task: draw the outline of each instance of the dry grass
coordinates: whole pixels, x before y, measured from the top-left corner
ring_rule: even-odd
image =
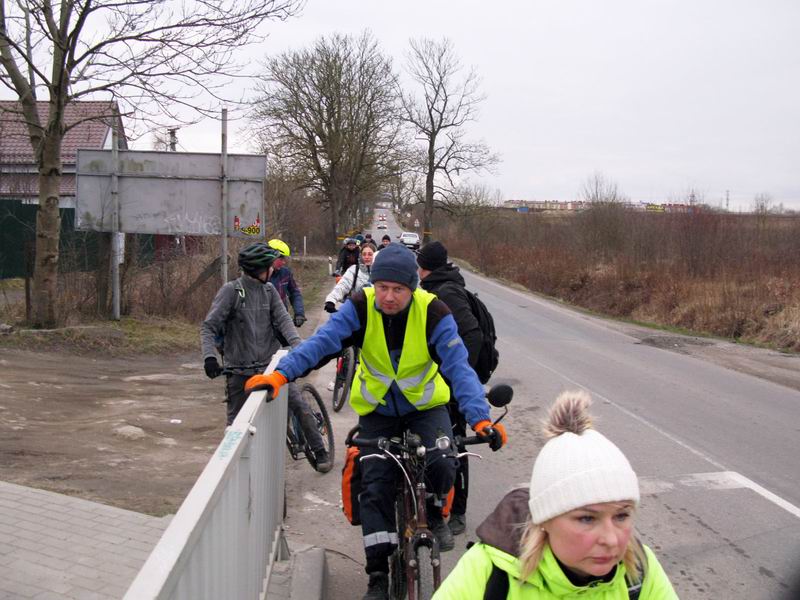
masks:
[[[129,313],[118,322],[98,318],[94,305],[94,273],[75,273],[63,276],[59,310],[64,317],[64,326],[53,330],[27,330],[24,325],[24,299],[0,305],[0,321],[16,324],[16,330],[13,334],[0,336],[0,346],[41,351],[65,350],[89,354],[102,353],[107,355],[158,354],[192,351],[199,348],[199,325],[206,314],[219,286],[219,276],[216,269],[208,280],[196,285],[197,277],[215,258],[209,255],[181,256],[138,270],[128,281],[129,287],[124,295]],[[310,258],[294,258],[291,266],[303,291],[304,299],[310,310],[321,303],[322,294],[331,283],[327,273],[327,259]]]
[[[615,206],[600,206],[584,213],[554,220],[540,215],[501,214],[482,216],[477,224],[465,219],[448,222],[439,235],[454,256],[462,257],[489,274],[514,281],[528,288],[604,314],[766,345],[789,351],[800,351],[800,219],[708,214],[653,215],[629,212]],[[475,242],[476,226],[483,232],[480,245]]]

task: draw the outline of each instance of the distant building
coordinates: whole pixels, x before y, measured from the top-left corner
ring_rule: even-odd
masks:
[[[9,200],[18,201],[28,204],[38,204],[38,168],[20,105],[15,101],[0,101],[0,201]],[[75,208],[76,179],[75,175],[78,149],[110,149],[112,141],[111,127],[115,106],[112,102],[74,101],[65,106],[64,124],[69,128],[64,137],[61,150],[62,174],[59,208]],[[46,124],[49,113],[49,102],[39,101],[37,105],[41,121]],[[119,132],[119,148],[127,149],[127,139],[120,119]]]
[[[36,216],[39,194],[38,167],[20,105],[15,101],[0,101],[0,278],[23,277],[31,274]],[[77,149],[110,149],[112,142],[111,125],[116,106],[110,102],[74,101],[65,106],[65,125],[69,128],[64,137],[61,150],[62,170],[59,207],[61,216],[61,231],[60,246],[62,250],[77,245],[76,240],[80,238],[84,251],[80,254],[72,252],[72,264],[61,263],[63,269],[89,269],[96,258],[92,237],[74,230]],[[49,104],[40,100],[37,105],[41,123],[47,123]],[[119,148],[127,149],[127,140],[120,120]]]

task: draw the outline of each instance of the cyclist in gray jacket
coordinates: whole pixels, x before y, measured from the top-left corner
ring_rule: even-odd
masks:
[[[239,265],[243,273],[241,277],[225,284],[219,290],[201,327],[201,340],[206,376],[215,378],[224,372],[215,354],[218,349],[226,368],[227,425],[231,424],[247,399],[244,384],[250,376],[263,372],[277,350],[283,345],[297,346],[301,340],[277,290],[268,282],[273,263],[281,254],[260,241],[243,249],[239,254]],[[318,471],[327,472],[332,468],[332,461],[325,448],[314,418],[302,398],[298,386],[292,385],[288,390],[289,408],[298,418],[316,459]]]

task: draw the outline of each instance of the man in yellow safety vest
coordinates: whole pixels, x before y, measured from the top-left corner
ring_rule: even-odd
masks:
[[[281,360],[273,372],[252,377],[247,383],[247,392],[271,387],[274,396],[280,386],[306,374],[339,354],[343,347],[353,345],[361,348],[360,363],[350,392],[350,404],[359,416],[360,438],[367,439],[398,436],[406,429],[420,436],[426,447],[433,447],[437,438],[451,435],[451,425],[446,406],[451,393],[441,374],[450,382],[465,419],[478,434],[496,437],[495,448],[506,442],[506,433],[501,423],[492,427],[483,389],[476,374],[469,366],[467,353],[449,309],[433,295],[418,287],[417,264],[413,253],[400,244],[391,243],[377,255],[370,276],[373,286],[356,293],[314,334]],[[390,461],[361,461],[363,490],[360,496],[360,510],[369,584],[364,600],[382,600],[388,597],[388,560],[398,541],[393,504],[395,467]],[[457,461],[436,450],[426,454],[428,489],[434,494],[428,505],[429,526],[438,539],[442,552],[454,547],[452,534],[443,519],[441,510],[444,498],[454,483]]]

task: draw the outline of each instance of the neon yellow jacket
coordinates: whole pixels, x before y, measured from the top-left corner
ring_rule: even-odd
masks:
[[[549,547],[545,549],[540,565],[523,584],[518,581],[520,563],[517,558],[489,545],[481,543],[472,547],[461,559],[434,595],[432,600],[483,600],[486,585],[494,564],[512,576],[509,586],[508,600],[579,600],[627,600],[628,596],[624,565],[620,564],[613,579],[607,583],[602,582],[594,586],[581,587],[573,585],[562,571]],[[659,562],[650,549],[645,545],[648,563],[639,600],[677,600],[677,596]]]
[[[541,560],[536,570],[523,582],[519,581],[521,565],[517,557],[522,531],[521,525],[529,519],[528,490],[521,487],[507,494],[485,521],[475,531],[482,542],[474,546],[464,555],[433,596],[433,600],[483,600],[486,586],[494,565],[509,575],[509,585],[508,600],[628,600],[628,584],[625,578],[626,570],[622,563],[618,564],[613,578],[607,582],[596,582],[587,586],[575,586],[565,575],[549,546],[545,546]],[[676,595],[662,567],[651,550],[644,545],[647,562],[639,600],[678,600]]]
[[[374,411],[379,404],[385,404],[384,397],[392,384],[396,384],[407,401],[418,410],[425,410],[448,403],[451,391],[438,371],[438,366],[430,355],[426,333],[428,306],[437,297],[419,288],[415,290],[408,314],[402,351],[396,372],[387,346],[382,317],[375,307],[375,288],[364,288],[367,304],[367,324],[358,367],[351,387],[350,404],[357,414],[364,415]]]

